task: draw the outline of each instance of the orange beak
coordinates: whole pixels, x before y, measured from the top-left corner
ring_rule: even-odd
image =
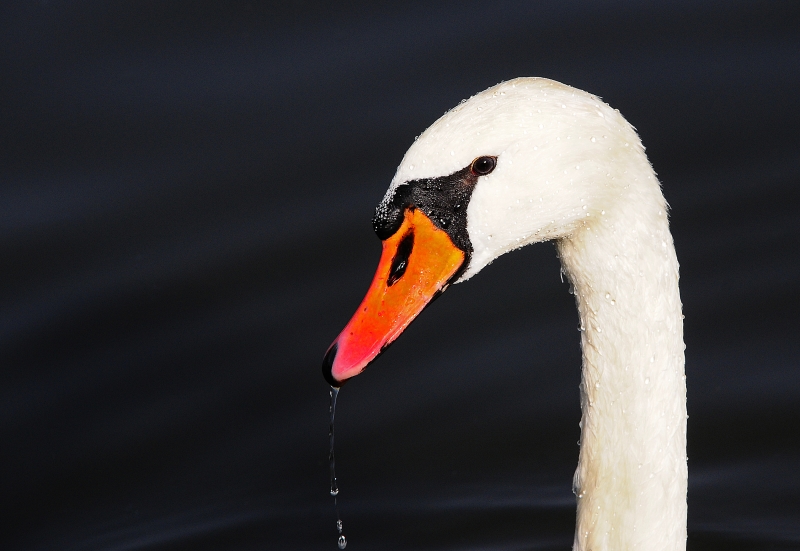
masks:
[[[438,228],[421,210],[412,207],[405,210],[402,225],[392,236],[383,241],[383,248],[377,271],[366,295],[353,317],[328,350],[323,361],[322,371],[327,381],[334,387],[339,387],[348,379],[362,372],[386,347],[393,342],[428,304],[442,292],[460,271],[466,260],[466,253],[455,246],[446,232]]]

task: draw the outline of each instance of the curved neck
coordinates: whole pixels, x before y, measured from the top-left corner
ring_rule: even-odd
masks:
[[[685,550],[687,469],[686,458],[686,399],[681,305],[678,287],[678,265],[668,224],[665,203],[649,164],[630,177],[631,182],[620,202],[557,244],[563,267],[572,282],[578,308],[582,335],[583,366],[581,389],[582,410],[580,459],[573,483],[578,505],[574,550]]]

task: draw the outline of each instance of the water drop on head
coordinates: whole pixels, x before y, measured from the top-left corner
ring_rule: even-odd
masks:
[[[340,535],[337,541],[338,548],[342,550],[346,548],[347,544],[347,541],[345,536],[344,535]]]
[[[596,138],[595,137],[591,137],[591,142],[594,142],[592,143],[596,142]]]
[[[645,379],[645,384],[648,385],[650,381],[650,379],[648,378]]]

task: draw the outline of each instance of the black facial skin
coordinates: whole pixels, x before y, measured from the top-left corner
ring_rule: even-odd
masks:
[[[373,219],[373,226],[378,236],[382,241],[392,236],[402,225],[405,210],[409,208],[418,208],[440,229],[446,232],[456,247],[468,254],[474,251],[467,233],[466,210],[478,178],[493,171],[498,159],[494,156],[482,156],[477,158],[468,166],[450,175],[441,177],[412,180],[397,187],[393,196],[379,205]]]

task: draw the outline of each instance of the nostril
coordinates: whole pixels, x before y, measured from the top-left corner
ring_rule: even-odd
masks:
[[[391,287],[403,276],[408,265],[408,261],[414,246],[414,233],[411,231],[404,236],[399,244],[395,255],[392,261],[387,279],[387,286]]]
[[[326,381],[333,387],[339,388],[342,383],[338,381],[333,377],[332,372],[333,365],[338,349],[338,343],[336,341],[328,350],[322,362],[322,374]]]

